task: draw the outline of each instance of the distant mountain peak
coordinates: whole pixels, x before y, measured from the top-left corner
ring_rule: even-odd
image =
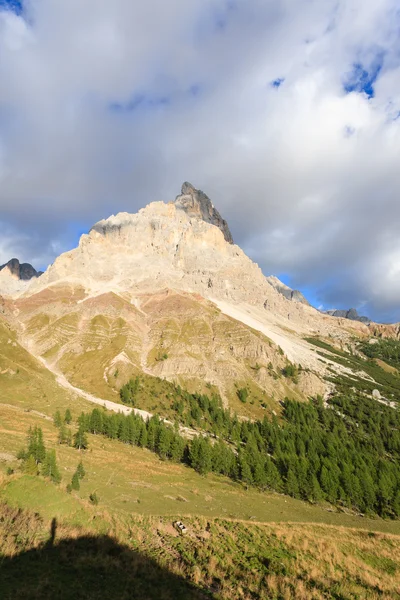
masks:
[[[175,205],[186,212],[191,217],[199,218],[210,224],[217,226],[222,232],[226,241],[231,244],[234,243],[228,224],[222,217],[206,194],[202,191],[197,189],[189,182],[184,182],[181,189],[181,194],[176,197],[175,201]]]
[[[266,278],[272,287],[289,300],[307,305],[310,305],[306,298],[304,296],[299,290],[295,290],[291,288],[278,279],[277,277],[273,276],[269,276]]]
[[[35,270],[31,264],[27,263],[21,263],[17,258],[13,258],[6,263],[0,266],[0,271],[5,270],[9,272],[7,273],[16,279],[23,281],[28,281],[34,277],[39,277],[42,273]]]
[[[358,314],[357,310],[353,308],[342,310],[332,309],[324,311],[325,313],[335,317],[348,319],[365,323],[371,323],[371,321],[368,317],[364,316]]]

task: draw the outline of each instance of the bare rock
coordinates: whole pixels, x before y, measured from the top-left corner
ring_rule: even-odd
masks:
[[[0,272],[4,269],[8,271],[10,275],[17,279],[24,281],[28,281],[34,277],[39,277],[42,273],[35,270],[31,264],[27,263],[20,263],[17,258],[12,258],[11,260],[4,264],[0,266]]]
[[[225,240],[229,243],[234,244],[233,239],[227,223],[221,216],[220,214],[206,194],[200,190],[198,190],[188,182],[184,182],[181,191],[181,195],[177,196],[174,204],[179,208],[183,209],[189,216],[201,219],[208,223],[216,226],[223,232]]]

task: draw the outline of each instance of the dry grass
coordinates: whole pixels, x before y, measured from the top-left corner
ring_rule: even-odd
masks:
[[[93,509],[89,525],[85,527],[71,526],[59,521],[57,531],[57,543],[61,545],[75,539],[76,543],[84,536],[98,536],[100,529],[121,548],[125,548],[141,557],[141,568],[146,569],[147,577],[156,568],[174,578],[173,583],[185,581],[195,587],[186,589],[208,592],[216,599],[224,600],[264,598],[309,600],[335,598],[346,600],[394,600],[400,598],[400,536],[318,525],[284,524],[261,524],[243,523],[226,519],[186,518],[185,523],[189,530],[188,536],[180,537],[173,528],[169,518],[139,516],[122,518],[107,512]],[[49,538],[50,523],[33,512],[20,510],[0,505],[0,551],[3,557],[16,557],[43,546]]]

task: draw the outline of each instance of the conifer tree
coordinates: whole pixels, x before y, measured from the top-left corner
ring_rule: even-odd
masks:
[[[156,450],[160,457],[165,458],[168,456],[170,448],[171,440],[171,431],[168,427],[164,425],[160,425],[160,427],[157,438],[156,445]]]
[[[67,408],[65,412],[64,421],[67,425],[71,423],[72,421],[72,417],[71,412],[69,408]]]
[[[143,424],[141,426],[139,440],[139,446],[146,448],[148,445],[148,436],[146,424],[143,421]]]
[[[103,430],[103,423],[102,414],[100,410],[96,408],[91,413],[89,428],[92,433],[97,434],[102,432]]]
[[[64,423],[63,422],[60,428],[59,427],[58,439],[58,443],[61,444],[70,445],[72,436],[71,431],[70,429],[66,427]]]
[[[78,473],[76,472],[75,472],[72,477],[71,484],[71,489],[77,491],[80,489],[80,485]]]
[[[248,462],[248,458],[246,454],[242,454],[239,458],[240,475],[240,479],[245,483],[250,486],[253,482],[253,477],[252,473],[251,468]]]
[[[49,477],[53,482],[58,483],[61,481],[61,475],[58,468],[56,460],[56,455],[55,450],[49,450],[46,454],[43,464],[41,469],[42,475]]]
[[[86,474],[82,461],[80,461],[77,467],[76,473],[77,472],[79,478],[82,479],[84,478]]]
[[[24,472],[30,475],[37,475],[38,473],[38,469],[37,464],[33,455],[31,454],[26,458],[24,462],[23,467]]]
[[[34,428],[30,428],[28,434],[28,449],[27,454],[28,456],[32,455],[34,458],[37,464],[42,463],[44,460],[46,455],[46,451],[43,440],[43,433],[41,429],[36,426]]]
[[[296,497],[300,496],[299,495],[299,487],[297,478],[294,469],[290,467],[288,471],[286,485],[286,493],[291,496]]]
[[[56,427],[60,427],[62,425],[62,421],[61,414],[59,410],[57,410],[53,418],[54,424]]]
[[[81,425],[78,429],[78,430],[74,436],[74,447],[79,450],[86,449],[87,449],[88,445],[88,442],[86,434],[84,429]]]

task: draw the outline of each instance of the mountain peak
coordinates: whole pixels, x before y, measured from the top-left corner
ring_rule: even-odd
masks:
[[[39,277],[42,273],[37,271],[33,268],[31,264],[27,263],[21,263],[17,258],[13,258],[6,263],[0,266],[0,270],[1,272],[4,268],[8,274],[12,276],[16,279],[24,281],[28,281],[34,277]]]
[[[231,244],[234,244],[233,239],[227,223],[221,216],[208,197],[203,191],[196,189],[190,182],[184,182],[181,189],[181,194],[175,198],[175,205],[186,212],[191,217],[199,218],[208,223],[217,226],[222,232],[226,241]]]

